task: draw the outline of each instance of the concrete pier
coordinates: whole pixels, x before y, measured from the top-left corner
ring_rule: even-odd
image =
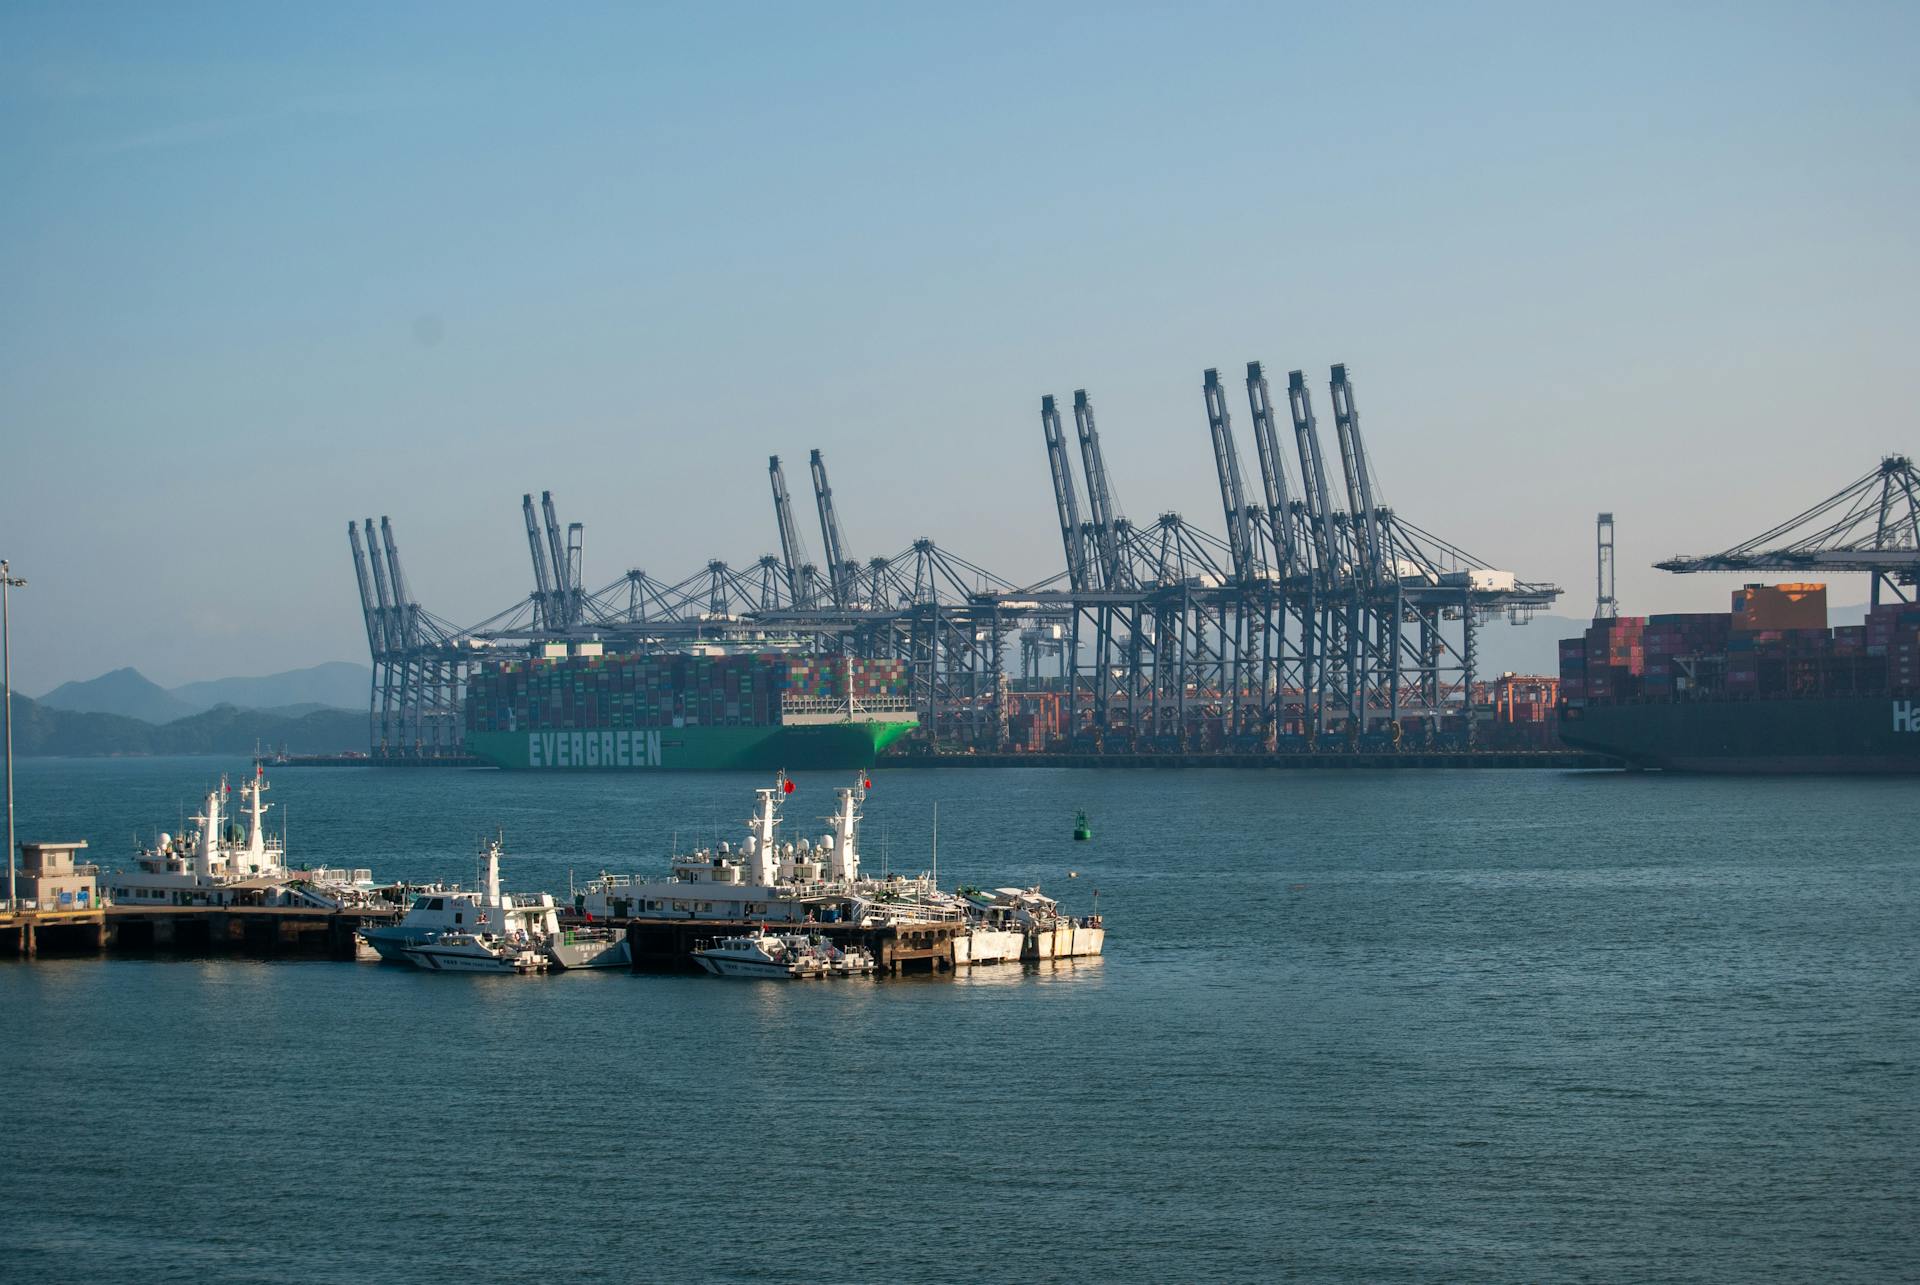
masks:
[[[952,937],[965,931],[955,924],[907,924],[881,928],[868,928],[842,923],[764,924],[759,921],[629,919],[608,925],[626,931],[634,970],[654,972],[700,971],[692,952],[718,938],[768,931],[818,934],[840,947],[861,946],[871,953],[881,974],[896,975],[909,972],[943,973],[953,969]]]
[[[0,911],[0,953],[31,959],[44,952],[63,954],[97,953],[105,948],[107,934],[104,911],[99,908],[81,910],[38,910]]]
[[[353,960],[355,932],[367,926],[398,921],[402,910],[329,910],[295,907],[200,906],[109,906],[89,910],[0,912],[0,953],[31,959],[43,953],[77,954],[106,952],[136,954],[163,952],[194,954],[234,953],[262,957],[296,957]]]
[[[264,957],[298,957],[349,960],[355,959],[354,933],[368,926],[397,922],[403,910],[325,910],[303,907],[255,906],[109,906],[106,912],[107,950],[134,954],[152,951],[198,954],[236,953]]]

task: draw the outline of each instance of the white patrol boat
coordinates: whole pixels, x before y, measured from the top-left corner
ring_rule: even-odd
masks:
[[[606,933],[561,930],[553,897],[548,894],[509,894],[500,887],[501,844],[497,838],[485,845],[483,884],[478,891],[451,889],[421,893],[398,924],[367,927],[364,938],[383,961],[405,963],[430,971],[501,973],[539,972],[550,968],[625,967],[629,958],[626,940]]]
[[[796,959],[819,965],[823,976],[835,977],[866,976],[878,970],[872,953],[858,945],[838,946],[820,932],[810,933],[782,933],[777,936],[789,955]]]
[[[718,976],[787,980],[826,977],[829,972],[828,963],[816,950],[794,945],[790,938],[762,933],[723,938],[693,952],[693,956],[706,971]]]

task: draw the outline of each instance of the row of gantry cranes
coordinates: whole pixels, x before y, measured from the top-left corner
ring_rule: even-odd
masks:
[[[459,628],[419,607],[403,574],[389,519],[348,524],[374,672],[370,722],[375,755],[441,756],[459,753],[465,679],[475,666],[559,644],[598,641],[609,651],[789,648],[908,660],[921,722],[916,745],[989,751],[1007,746],[1009,713],[1022,690],[1051,691],[1064,710],[1060,748],[1080,752],[1308,752],[1401,746],[1474,747],[1477,632],[1495,618],[1522,624],[1561,591],[1493,568],[1410,522],[1382,501],[1345,366],[1331,367],[1330,387],[1340,477],[1333,478],[1303,372],[1287,375],[1284,419],[1260,362],[1250,362],[1245,385],[1260,491],[1247,485],[1224,382],[1210,368],[1201,386],[1226,535],[1221,537],[1167,511],[1138,526],[1115,503],[1089,395],[1074,392],[1070,433],[1053,395],[1039,407],[1065,568],[1034,585],[1012,583],[922,537],[897,554],[859,561],[844,540],[822,453],[811,452],[810,471],[824,560],[811,559],[778,456],[768,466],[780,551],[741,569],[718,559],[672,583],[634,568],[595,592],[583,587],[584,526],[560,525],[550,491],[521,505],[534,575],[530,594],[485,621]]]

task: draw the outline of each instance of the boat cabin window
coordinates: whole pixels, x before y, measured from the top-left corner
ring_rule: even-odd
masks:
[[[456,912],[454,916],[454,921],[457,925],[463,922],[463,914],[460,912]]]
[[[416,898],[412,908],[436,911],[444,908],[444,899],[437,897],[430,898],[423,895]]]

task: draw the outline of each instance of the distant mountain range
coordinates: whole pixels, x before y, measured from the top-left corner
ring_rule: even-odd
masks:
[[[86,681],[65,683],[36,701],[17,694],[14,699],[14,749],[23,755],[69,756],[196,754],[201,753],[246,754],[259,747],[302,753],[365,751],[369,737],[367,706],[371,675],[366,665],[334,662],[261,677],[226,678],[162,688],[129,666]]]
[[[296,714],[281,710],[245,710],[225,704],[159,725],[119,714],[58,709],[16,694],[13,704],[14,748],[22,756],[103,756],[193,754],[249,754],[256,748],[286,749],[294,753],[334,753],[366,750],[370,734],[366,712],[314,707]]]
[[[37,704],[62,711],[115,715],[161,726],[223,706],[296,717],[324,709],[365,710],[372,676],[367,666],[346,662],[331,662],[261,677],[228,678],[189,683],[167,690],[131,668],[118,669],[89,680],[65,683],[39,698]]]

